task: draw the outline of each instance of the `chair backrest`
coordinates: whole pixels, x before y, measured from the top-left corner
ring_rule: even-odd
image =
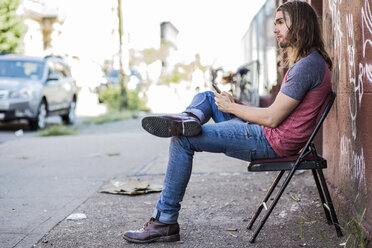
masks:
[[[318,132],[321,126],[328,114],[333,104],[336,97],[336,93],[332,92],[327,96],[327,98],[322,106],[322,107],[317,117],[317,124],[311,135],[306,144],[301,152],[300,158],[301,157],[303,157],[303,155],[307,150],[312,142],[314,138]]]

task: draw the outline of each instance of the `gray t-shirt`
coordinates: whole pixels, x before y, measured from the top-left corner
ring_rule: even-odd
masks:
[[[293,99],[300,101],[296,108],[291,112],[281,124],[274,128],[267,127],[263,126],[264,134],[274,151],[281,157],[289,156],[298,153],[303,147],[310,136],[316,125],[316,121],[322,106],[332,90],[330,72],[324,59],[317,51],[313,51],[306,57],[295,63],[287,72],[281,88],[281,92]]]
[[[322,56],[316,51],[314,51],[304,58],[303,58],[296,63],[291,67],[289,69],[287,73],[287,78],[286,83],[282,86],[280,91],[286,95],[296,100],[300,101],[303,99],[307,92],[316,89],[322,82],[324,77],[325,71],[325,62]]]

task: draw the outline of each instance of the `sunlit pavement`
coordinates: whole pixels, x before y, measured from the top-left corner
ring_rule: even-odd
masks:
[[[0,135],[6,134],[12,137],[0,143],[0,243],[2,248],[15,247],[30,247],[34,244],[89,197],[98,190],[103,183],[119,175],[124,176],[137,171],[158,156],[161,151],[167,151],[168,140],[158,140],[142,131],[138,119],[96,126],[99,132],[94,132],[95,124],[90,132],[81,132],[77,135],[69,136],[37,137],[34,132],[26,131],[27,124],[18,124],[11,130],[1,131]],[[22,136],[15,136],[18,128],[26,128]],[[60,122],[60,118],[54,117],[47,121]]]
[[[106,113],[107,109],[105,105],[98,102],[98,97],[96,93],[91,92],[91,90],[87,87],[82,87],[80,91],[79,90],[77,105],[76,111],[76,115],[79,117],[87,117],[98,116],[98,115]]]

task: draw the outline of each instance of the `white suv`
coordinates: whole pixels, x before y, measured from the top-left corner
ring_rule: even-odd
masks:
[[[69,68],[62,58],[49,56],[42,58],[13,55],[0,55],[0,122],[4,122],[23,119],[28,120],[30,129],[34,130],[45,127],[47,115],[60,115],[65,124],[72,124],[75,120],[75,112],[77,97],[77,89],[75,80],[73,79]]]

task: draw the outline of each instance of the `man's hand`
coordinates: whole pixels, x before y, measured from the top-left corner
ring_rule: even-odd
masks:
[[[232,106],[236,103],[234,98],[229,94],[226,92],[222,92],[221,94],[217,93],[215,93],[215,103],[220,111],[227,113],[230,113],[231,109],[232,111]]]
[[[247,105],[245,104],[238,99],[237,98],[233,98],[235,103],[242,105]]]

